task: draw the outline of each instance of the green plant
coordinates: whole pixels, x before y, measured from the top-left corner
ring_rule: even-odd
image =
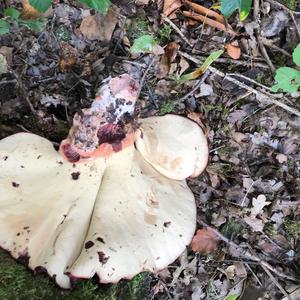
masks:
[[[45,20],[44,18],[40,18],[33,20],[24,20],[20,18],[20,12],[16,9],[12,7],[10,7],[4,10],[4,16],[0,21],[0,35],[3,35],[9,33],[10,29],[14,27],[17,27],[21,26],[26,27],[34,31],[40,31],[44,28],[45,24]]]
[[[95,9],[95,10],[103,13],[106,14],[110,6],[110,0],[78,0],[82,3],[86,5],[90,8]],[[51,5],[52,4],[52,0],[29,0],[30,5],[31,5],[40,12],[46,12]]]
[[[300,71],[295,68],[288,67],[284,66],[285,67],[281,67],[276,70],[275,79],[277,83],[276,84],[272,86],[272,91],[277,92],[278,90],[282,90],[282,91],[291,93],[295,92],[299,89],[300,85]],[[293,60],[295,64],[299,67],[300,67],[300,43],[299,43],[293,52]]]
[[[157,44],[154,37],[151,35],[144,35],[134,40],[134,42],[131,48],[131,52],[134,53],[148,53],[152,52],[154,48]]]
[[[285,229],[289,236],[290,237],[295,240],[298,240],[300,236],[300,223],[298,221],[286,219],[284,222],[284,225]]]
[[[170,39],[171,34],[173,30],[173,29],[170,25],[166,24],[163,24],[163,26],[159,28],[159,29],[157,33],[157,39],[160,44],[162,44],[169,41]]]
[[[246,19],[250,12],[252,4],[252,0],[221,0],[221,11],[223,15],[227,18],[236,10],[238,9],[239,10],[240,20],[242,21]]]

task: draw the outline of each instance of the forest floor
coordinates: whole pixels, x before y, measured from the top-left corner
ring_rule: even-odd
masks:
[[[291,54],[300,41],[300,7],[292,0],[279,2],[275,0],[253,1],[253,8],[246,20],[240,22],[238,12],[232,15],[222,29],[187,17],[184,11],[190,11],[190,7],[180,1],[165,1],[175,5],[176,10],[168,11],[162,1],[141,0],[133,1],[114,1],[107,16],[100,16],[95,27],[85,28],[81,21],[96,13],[74,1],[55,1],[45,20],[45,26],[37,33],[23,26],[13,26],[7,34],[0,36],[0,55],[5,56],[5,65],[0,63],[0,139],[24,130],[45,137],[57,145],[66,137],[76,111],[89,106],[103,78],[128,72],[138,79],[144,78],[138,108],[141,117],[171,113],[192,117],[206,130],[209,142],[210,158],[206,171],[197,178],[189,179],[188,183],[195,196],[198,212],[198,228],[208,228],[212,234],[206,238],[206,243],[217,241],[212,247],[214,251],[199,250],[195,253],[190,247],[170,266],[157,274],[142,273],[130,281],[123,281],[116,285],[99,286],[96,278],[78,283],[72,291],[61,290],[45,275],[34,275],[24,266],[16,262],[5,251],[0,251],[0,299],[106,299],[110,300],[125,299],[211,299],[215,300],[300,299],[300,93],[273,92],[275,69],[285,66],[294,66]],[[129,50],[135,39],[148,34],[154,36],[160,50],[155,53],[133,54]],[[221,49],[226,51],[201,75],[181,83],[179,77],[198,68],[211,53]],[[0,2],[0,18],[5,8],[12,6],[22,10],[19,1],[8,0]],[[215,1],[193,1],[210,8]]]

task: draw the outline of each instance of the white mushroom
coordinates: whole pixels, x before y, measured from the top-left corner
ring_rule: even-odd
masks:
[[[25,133],[16,134],[0,141],[0,247],[10,252],[13,257],[28,265],[32,270],[43,270],[53,277],[58,285],[64,288],[70,288],[70,278],[90,278],[96,273],[99,277],[99,281],[103,283],[116,282],[123,278],[131,278],[142,271],[154,272],[165,267],[176,259],[190,242],[194,233],[196,222],[196,209],[193,196],[184,179],[203,170],[207,162],[208,153],[206,140],[200,127],[195,123],[182,117],[174,116],[156,117],[140,120],[141,126],[134,135],[134,125],[125,122],[123,140],[117,135],[117,142],[123,146],[116,150],[112,145],[116,141],[112,138],[86,151],[84,140],[79,146],[75,136],[98,143],[94,131],[86,131],[82,121],[84,116],[91,116],[90,111],[86,110],[76,121],[67,139],[61,144],[70,146],[67,155],[63,147],[58,153],[49,141],[36,135]],[[109,97],[121,97],[135,101],[135,88],[130,92],[132,86],[138,86],[130,79],[126,84],[124,75],[118,78],[122,81],[120,90],[115,85],[105,98],[109,105]],[[98,132],[101,126],[108,126],[111,130],[122,119],[121,115],[110,123],[107,118],[105,123],[98,124],[95,120],[103,121],[104,106],[99,105],[92,117]],[[117,83],[117,79],[111,79],[101,91]],[[74,153],[80,154],[79,162],[74,163]]]

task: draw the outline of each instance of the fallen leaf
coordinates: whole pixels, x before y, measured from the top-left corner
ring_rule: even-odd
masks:
[[[213,51],[206,59],[201,66],[194,71],[185,75],[181,76],[180,81],[183,82],[190,80],[194,80],[196,79],[204,73],[212,63],[222,55],[224,51],[223,50],[219,50],[217,51]]]
[[[163,14],[166,16],[170,16],[170,15],[178,10],[181,6],[181,1],[179,0],[164,0],[163,10]]]
[[[244,221],[251,227],[254,232],[262,232],[264,225],[263,221],[257,218],[254,218],[246,216],[245,218],[244,216]]]
[[[59,62],[60,70],[63,72],[75,65],[77,61],[77,55],[78,57],[77,51],[78,50],[65,42],[61,42],[61,56]]]
[[[231,266],[228,266],[225,270],[226,275],[228,279],[232,279],[234,278],[236,274],[236,270],[234,265],[229,265]]]
[[[263,208],[271,203],[272,202],[266,201],[266,196],[262,194],[257,197],[258,198],[253,198],[252,201],[252,205],[253,207],[251,209],[251,217],[255,217],[261,212]]]
[[[36,19],[41,17],[45,17],[46,18],[52,15],[53,14],[53,10],[51,5],[46,12],[42,13],[37,10],[31,5],[30,6],[29,0],[23,0],[22,3],[23,7],[21,15],[21,18],[25,20],[32,19]]]
[[[5,46],[1,46],[3,47],[0,47],[0,54],[1,54],[5,57],[8,64],[9,65],[13,64],[12,63],[12,56],[14,48]]]
[[[237,41],[233,41],[233,42],[226,44],[226,49],[227,53],[231,58],[235,59],[239,59],[241,55],[241,50],[239,46]]]
[[[243,278],[247,277],[247,271],[245,267],[243,262],[237,261],[235,262],[234,263],[235,269],[237,277]]]
[[[219,239],[218,237],[212,229],[207,228],[205,229],[199,229],[194,237],[191,243],[192,249],[194,252],[198,252],[203,254],[207,254],[212,252],[216,250],[218,246]]]
[[[176,58],[177,50],[179,49],[179,45],[175,42],[171,42],[165,47],[164,52],[160,60],[158,74],[157,72],[157,77],[160,78],[164,78],[169,73],[171,64],[174,60]]]
[[[118,21],[118,11],[114,8],[115,9],[110,9],[107,14],[108,15],[104,15],[99,13],[92,16],[89,16],[83,19],[80,26],[80,30],[81,32],[87,39],[92,40],[98,40],[106,42],[110,42],[112,34]]]

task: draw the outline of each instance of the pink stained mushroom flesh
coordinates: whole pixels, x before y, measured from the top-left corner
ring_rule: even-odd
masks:
[[[73,119],[73,125],[67,138],[61,142],[60,149],[60,153],[70,162],[74,163],[82,160],[91,159],[99,156],[107,158],[114,152],[118,152],[134,143],[134,121],[133,116],[135,104],[139,94],[139,83],[126,73],[118,77],[110,79],[100,89],[98,94],[92,104],[90,108],[83,109],[80,113],[76,113]]]

